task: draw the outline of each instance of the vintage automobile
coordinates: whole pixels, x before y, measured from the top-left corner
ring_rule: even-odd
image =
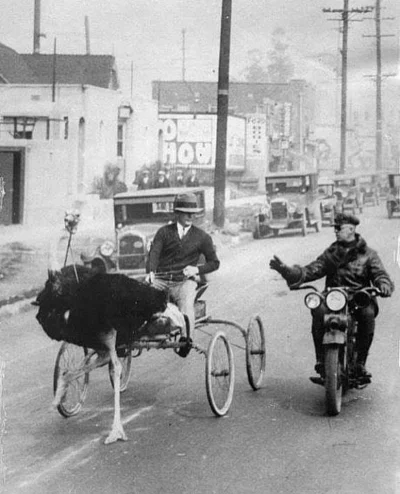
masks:
[[[327,177],[318,177],[318,193],[320,197],[321,203],[321,219],[323,223],[326,222],[330,225],[333,225],[335,215],[338,211],[338,209],[340,202],[334,192],[334,181]]]
[[[400,173],[396,174],[388,174],[389,188],[389,192],[386,201],[388,216],[389,220],[392,218],[394,213],[400,213]]]
[[[378,176],[375,174],[367,174],[365,175],[361,175],[357,177],[358,186],[363,195],[363,205],[370,205],[375,206],[380,204],[380,198],[378,184]]]
[[[342,208],[343,212],[354,214],[362,213],[364,200],[362,191],[360,189],[358,178],[356,175],[335,175],[333,178],[335,185],[335,194],[337,195],[341,194],[342,198]]]
[[[317,232],[320,231],[322,223],[321,214],[321,202],[318,193],[318,177],[316,173],[298,172],[282,172],[278,173],[270,173],[265,179],[267,197],[265,205],[255,214],[253,230],[253,238],[258,239],[271,233],[276,236],[279,235],[280,230],[297,228],[300,229],[303,236],[307,235],[307,227],[314,227]]]
[[[151,242],[157,230],[165,224],[174,219],[173,205],[176,195],[186,192],[194,193],[197,197],[199,207],[203,208],[203,212],[195,215],[194,224],[204,227],[205,217],[205,188],[161,188],[127,192],[115,195],[113,200],[115,228],[115,237],[104,241],[99,245],[92,247],[90,252],[81,252],[81,258],[85,266],[91,267],[103,272],[117,272],[139,279],[144,279],[146,275],[146,264]]]

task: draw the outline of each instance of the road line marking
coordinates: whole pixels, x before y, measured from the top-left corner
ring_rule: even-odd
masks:
[[[71,460],[73,460],[79,455],[83,453],[97,443],[98,443],[104,439],[100,436],[95,438],[88,441],[90,442],[84,444],[76,449],[74,445],[67,449],[68,452],[65,456],[61,456],[66,452],[63,451],[58,454],[59,458],[54,461],[46,468],[30,478],[19,483],[19,487],[26,487],[35,483],[47,475],[64,467],[65,464]],[[150,407],[145,407],[139,410],[122,420],[122,424],[124,425],[132,421],[144,413],[150,411],[154,406],[148,406]]]

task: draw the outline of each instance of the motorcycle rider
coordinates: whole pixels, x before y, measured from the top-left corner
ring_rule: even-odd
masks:
[[[343,286],[355,291],[372,285],[377,287],[381,292],[381,297],[390,297],[394,289],[394,285],[376,251],[368,247],[367,243],[356,231],[356,227],[360,222],[358,218],[352,215],[343,213],[336,215],[334,225],[336,240],[317,259],[303,267],[296,265],[290,267],[286,265],[276,256],[270,261],[270,268],[277,271],[287,282],[289,288],[294,289],[305,283],[326,277],[325,288]],[[375,319],[378,314],[378,306],[376,297],[372,297],[369,305],[362,309],[358,309],[355,316],[359,324],[357,339],[358,356],[357,361],[357,371],[359,376],[371,379],[371,375],[366,369],[365,365],[374,334],[375,324]],[[316,358],[315,371],[324,379],[323,345],[324,323],[324,315],[329,311],[323,302],[317,309],[312,310],[312,334],[315,348]],[[316,378],[312,382],[318,382]]]

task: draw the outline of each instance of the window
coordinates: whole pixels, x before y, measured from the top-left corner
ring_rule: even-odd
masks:
[[[122,124],[118,124],[117,135],[117,156],[119,157],[123,157],[124,147],[124,125]]]
[[[65,140],[68,139],[69,135],[69,119],[67,115],[65,118],[64,116],[64,138]]]
[[[32,117],[15,117],[5,116],[2,123],[6,130],[8,132],[16,139],[27,139],[31,140],[32,138],[34,127],[36,122],[36,118]]]

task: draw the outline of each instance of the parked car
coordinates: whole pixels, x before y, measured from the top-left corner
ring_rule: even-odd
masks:
[[[394,213],[400,213],[400,174],[388,174],[389,188],[389,192],[386,201],[387,210],[389,219],[392,218]]]
[[[378,175],[374,174],[364,174],[366,175],[361,175],[357,177],[357,182],[360,189],[363,195],[363,205],[370,205],[374,206],[379,205],[380,201],[379,191],[378,184]]]
[[[320,197],[321,203],[321,217],[322,223],[326,222],[333,226],[334,221],[334,217],[337,212],[338,197],[334,193],[334,182],[332,179],[325,177],[318,177],[318,193]]]
[[[103,272],[117,272],[139,279],[144,279],[146,275],[146,265],[151,244],[155,234],[160,227],[174,219],[173,203],[176,196],[185,192],[186,188],[166,188],[162,189],[152,189],[116,194],[113,199],[115,230],[115,236],[90,249],[90,252],[81,252],[81,259],[86,266],[91,267]],[[203,227],[205,222],[205,188],[190,188],[187,192],[194,193],[197,197],[199,207],[203,208],[203,211],[194,217],[194,224]]]
[[[344,174],[346,175],[335,175],[333,179],[335,184],[335,190],[341,193],[342,197],[342,208],[343,212],[354,214],[363,213],[363,204],[364,202],[363,193],[360,188],[358,177],[354,175]]]
[[[255,214],[253,232],[253,237],[257,239],[272,233],[276,236],[279,235],[280,230],[287,229],[299,228],[303,236],[307,235],[307,227],[314,227],[318,233],[322,226],[321,212],[321,202],[318,192],[318,177],[316,173],[298,172],[283,172],[281,173],[272,173],[265,177],[265,181],[267,197],[266,202],[262,209]]]

